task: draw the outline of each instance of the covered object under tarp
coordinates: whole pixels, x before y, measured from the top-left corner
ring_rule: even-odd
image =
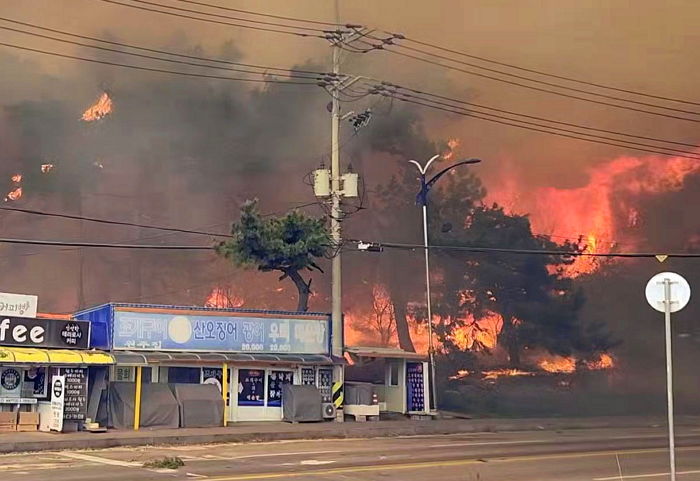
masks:
[[[164,384],[143,384],[141,396],[140,427],[154,429],[163,428],[178,428],[180,424],[180,417],[178,403],[169,387]],[[134,414],[135,384],[127,382],[110,382],[109,386],[108,405],[108,426],[118,429],[133,428]]]
[[[208,427],[221,426],[223,418],[223,401],[222,396],[217,386],[210,384],[198,384],[172,383],[168,385],[174,396],[179,407],[180,427]]]
[[[283,420],[289,422],[305,422],[322,421],[322,402],[321,395],[317,387],[312,385],[293,385],[287,384],[282,387],[282,398]]]

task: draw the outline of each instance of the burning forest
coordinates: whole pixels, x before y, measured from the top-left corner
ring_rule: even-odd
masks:
[[[664,155],[598,144],[575,149],[558,137],[500,129],[459,115],[435,115],[403,99],[368,95],[344,98],[342,115],[371,110],[373,119],[359,131],[341,131],[342,158],[362,179],[362,196],[354,203],[344,199],[343,234],[345,238],[421,246],[422,238],[420,210],[415,203],[420,184],[408,159],[427,159],[438,154],[434,172],[464,158],[480,157],[484,163],[449,171],[430,190],[428,226],[430,249],[433,317],[440,389],[448,406],[456,410],[516,412],[544,391],[541,409],[561,414],[586,407],[572,399],[594,396],[602,401],[590,405],[591,414],[658,410],[662,375],[660,327],[643,302],[642,285],[658,268],[675,269],[700,286],[700,272],[690,259],[668,259],[660,266],[655,259],[558,255],[558,251],[588,254],[691,252],[700,246],[700,230],[692,207],[700,198],[700,157]],[[190,65],[178,76],[111,68],[98,62],[62,71],[25,53],[1,50],[0,59],[7,68],[33,79],[31,86],[10,77],[0,80],[6,93],[0,101],[2,207],[71,214],[73,219],[8,210],[2,212],[3,237],[56,239],[159,245],[217,245],[225,239],[245,200],[259,198],[261,215],[270,219],[297,210],[326,221],[330,213],[305,181],[309,173],[330,161],[327,92],[305,79],[265,76],[265,83],[224,81],[203,68]],[[298,306],[295,285],[279,273],[237,267],[211,250],[176,251],[104,250],[67,246],[60,248],[1,244],[0,261],[8,275],[1,290],[38,293],[45,311],[68,312],[109,301],[288,310]],[[422,248],[387,248],[382,252],[357,252],[349,242],[336,247],[343,256],[343,303],[347,344],[397,347],[426,354],[428,348]],[[151,47],[219,60],[226,65],[246,59],[247,38],[206,30],[207,42],[202,44],[187,30],[167,39],[158,28],[141,33]],[[677,356],[691,366],[698,360],[697,306],[678,315],[679,342]],[[309,277],[308,310],[330,311],[330,264],[325,258]],[[327,69],[325,57],[307,55],[278,59],[296,77]],[[697,405],[692,372],[680,372],[680,410]],[[552,251],[552,256],[458,251],[460,246]],[[559,102],[524,101],[504,93],[502,107],[544,105],[556,112],[566,111]],[[417,78],[417,70],[372,65],[378,77]],[[460,79],[437,77],[453,95],[475,95]],[[594,105],[575,112],[605,122],[626,118],[599,114]],[[81,222],[80,217],[112,218],[130,226]],[[204,233],[160,231],[148,225],[170,226]],[[656,123],[639,121],[645,136],[654,134]],[[647,75],[646,65],[631,65],[639,79]],[[100,18],[91,7],[83,23]],[[274,49],[256,44],[263,57]],[[691,129],[678,129],[680,135],[692,136]],[[670,137],[676,129],[663,127]]]

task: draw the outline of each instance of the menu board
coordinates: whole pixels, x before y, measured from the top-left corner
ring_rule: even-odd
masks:
[[[238,399],[238,406],[264,406],[264,370],[244,369],[240,369],[239,372]]]
[[[269,374],[268,379],[268,393],[267,406],[272,407],[277,407],[281,406],[282,396],[282,388],[284,384],[293,384],[293,372],[272,370]]]
[[[87,392],[88,388],[87,381],[87,369],[83,368],[64,368],[63,373],[65,381],[64,420],[81,421],[85,420],[87,411]]]

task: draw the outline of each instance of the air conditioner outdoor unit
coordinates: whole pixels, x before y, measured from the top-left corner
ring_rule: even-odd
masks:
[[[324,419],[335,419],[336,415],[336,409],[333,403],[323,403],[322,406],[322,414]]]

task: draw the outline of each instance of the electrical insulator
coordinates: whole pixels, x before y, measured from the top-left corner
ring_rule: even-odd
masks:
[[[330,196],[330,171],[327,169],[321,168],[313,171],[314,186],[314,194],[318,197],[326,197]]]
[[[341,179],[343,183],[343,187],[342,191],[345,198],[354,198],[358,197],[358,173],[349,172],[342,175]]]

